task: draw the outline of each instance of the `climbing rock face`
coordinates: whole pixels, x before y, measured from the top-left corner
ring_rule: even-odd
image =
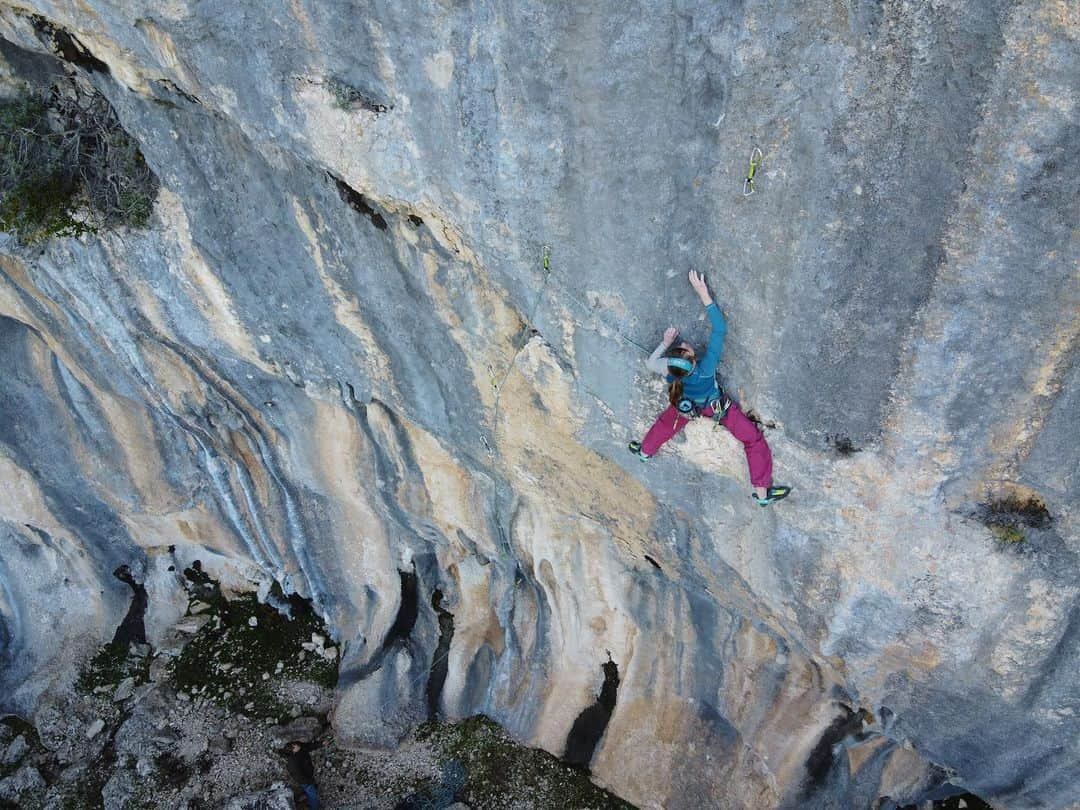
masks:
[[[1080,10],[1071,2],[541,3],[303,3],[0,0],[5,88],[71,75],[106,95],[161,183],[150,226],[23,247],[8,239],[0,255],[0,710],[31,713],[44,689],[62,688],[74,658],[109,638],[127,614],[133,588],[111,574],[121,566],[145,589],[146,637],[176,618],[177,571],[195,559],[233,588],[279,585],[314,601],[343,651],[334,727],[342,741],[392,747],[427,716],[489,714],[520,740],[587,763],[600,783],[641,807],[838,807],[897,806],[968,789],[1005,807],[1068,807],[1080,785],[1078,566],[1080,263]],[[721,370],[727,391],[762,420],[788,500],[763,510],[751,501],[742,450],[726,432],[700,419],[645,466],[625,451],[666,403],[642,362],[670,324],[700,344],[708,329],[685,273],[703,270],[729,324]],[[751,196],[742,187],[753,146],[764,153]]]

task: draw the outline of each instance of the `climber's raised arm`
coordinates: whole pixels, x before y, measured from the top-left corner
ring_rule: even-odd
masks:
[[[711,322],[712,329],[708,345],[705,353],[698,362],[699,373],[709,376],[714,375],[721,356],[726,330],[726,323],[723,315],[713,300],[703,276],[692,269],[689,273],[689,278],[691,285],[697,293]]]
[[[679,333],[675,327],[670,327],[664,332],[664,337],[662,341],[650,356],[646,362],[647,368],[655,373],[666,377],[668,373],[667,366],[663,359],[663,356],[675,341]]]

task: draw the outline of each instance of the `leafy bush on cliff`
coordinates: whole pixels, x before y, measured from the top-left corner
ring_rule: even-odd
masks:
[[[150,216],[158,181],[146,164],[136,142],[123,129],[109,103],[99,92],[79,90],[74,83],[41,95],[29,94],[0,104],[0,229],[14,233],[22,243],[33,244],[54,236],[71,236],[106,228],[145,225]]]

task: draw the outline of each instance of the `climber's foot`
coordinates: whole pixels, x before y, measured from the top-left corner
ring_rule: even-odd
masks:
[[[765,489],[763,498],[757,491],[752,494],[759,506],[765,507],[776,501],[783,499],[791,492],[791,487],[783,486],[772,486]]]
[[[646,455],[641,452],[641,443],[637,441],[631,441],[628,445],[629,451],[636,456],[643,462],[649,460],[650,456]]]

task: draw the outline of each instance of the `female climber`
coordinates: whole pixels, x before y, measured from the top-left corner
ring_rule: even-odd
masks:
[[[698,414],[715,419],[743,444],[749,468],[754,500],[762,507],[788,496],[791,487],[773,485],[771,452],[761,431],[717,385],[716,374],[726,330],[725,320],[710,294],[704,277],[691,269],[688,279],[704,306],[713,328],[705,354],[698,361],[693,347],[684,342],[676,343],[679,333],[673,326],[665,331],[663,340],[646,362],[649,369],[664,376],[669,384],[669,406],[656,421],[641,442],[631,441],[628,449],[645,462],[654,455],[662,445],[685,427],[689,420]]]

